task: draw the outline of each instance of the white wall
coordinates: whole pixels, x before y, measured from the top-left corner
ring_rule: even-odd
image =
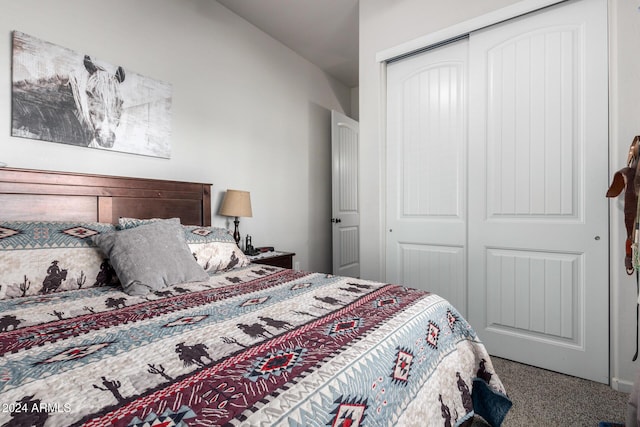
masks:
[[[216,215],[223,191],[229,188],[251,191],[254,217],[241,219],[240,231],[252,235],[254,246],[273,245],[282,250],[295,251],[301,268],[317,271],[331,271],[330,185],[330,109],[350,113],[350,90],[307,61],[214,1],[206,0],[120,0],[106,1],[86,0],[22,1],[2,2],[0,9],[0,78],[0,161],[12,167],[208,182],[213,184],[213,225],[226,226],[228,219]],[[11,30],[17,30],[173,85],[172,128],[172,157],[168,160],[11,137]]]
[[[357,121],[359,120],[359,87],[355,87],[351,89],[351,113],[350,118],[351,118]]]
[[[610,177],[617,170],[625,166],[629,145],[635,135],[640,135],[640,58],[638,54],[640,43],[640,0],[609,0],[610,42],[610,155]],[[622,196],[610,203],[610,239],[611,339],[611,372],[612,386],[623,391],[628,391],[636,377],[636,370],[640,369],[640,360],[635,362],[631,361],[635,351],[636,323],[636,303],[637,299],[635,278],[624,273],[624,245],[626,234],[624,230]]]
[[[361,273],[364,278],[384,280],[384,207],[383,144],[379,136],[384,133],[383,104],[383,69],[376,59],[377,53],[496,10],[518,3],[514,0],[488,0],[480,2],[453,0],[445,2],[434,0],[404,0],[400,2],[385,0],[360,0],[360,54],[359,109],[362,165],[366,165],[367,180],[362,179],[361,192],[362,262]],[[640,57],[637,53],[640,40],[640,0],[609,0],[610,22],[610,168],[613,172],[624,165],[628,146],[634,135],[640,134],[640,80]],[[638,364],[630,362],[635,350],[635,281],[624,273],[624,228],[622,220],[622,200],[611,202],[611,377],[612,386],[627,392],[633,382]],[[607,203],[603,193],[603,203]]]

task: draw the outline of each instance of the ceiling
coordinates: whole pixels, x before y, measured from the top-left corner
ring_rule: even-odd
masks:
[[[216,0],[221,4],[314,64],[349,87],[358,87],[358,0]]]

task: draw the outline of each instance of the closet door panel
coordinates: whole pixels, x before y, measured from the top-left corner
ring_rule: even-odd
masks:
[[[388,65],[387,71],[388,81],[387,186],[387,281],[433,291],[448,299],[462,312],[466,312],[466,157],[467,125],[466,118],[467,40],[462,40]]]
[[[568,2],[473,33],[470,37],[470,102],[468,248],[469,298],[469,319],[491,354],[606,383],[608,376],[608,208],[604,195],[608,186],[607,35],[606,1],[602,0],[581,0]]]

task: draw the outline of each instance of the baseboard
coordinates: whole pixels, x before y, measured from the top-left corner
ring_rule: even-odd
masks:
[[[611,386],[614,390],[626,393],[631,393],[634,383],[632,382],[613,377],[611,381]]]

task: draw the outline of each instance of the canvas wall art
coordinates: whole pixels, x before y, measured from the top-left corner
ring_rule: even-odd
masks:
[[[170,157],[171,112],[172,88],[170,84],[137,74],[118,65],[106,63],[86,53],[79,53],[14,30],[13,36],[12,81],[12,136],[21,137],[94,148],[166,158]]]

